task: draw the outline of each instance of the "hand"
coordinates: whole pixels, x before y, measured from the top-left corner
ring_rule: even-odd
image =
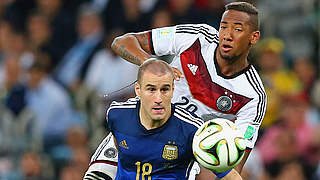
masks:
[[[180,79],[180,78],[184,78],[184,76],[182,72],[178,69],[174,67],[172,67],[172,68],[174,72],[174,79],[177,81],[181,80]]]

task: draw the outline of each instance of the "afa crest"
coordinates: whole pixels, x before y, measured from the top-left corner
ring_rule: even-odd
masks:
[[[162,157],[167,160],[173,160],[178,158],[178,147],[174,145],[165,145],[162,153]]]

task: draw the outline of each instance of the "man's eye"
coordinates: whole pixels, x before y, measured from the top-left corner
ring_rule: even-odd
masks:
[[[225,29],[228,28],[224,26],[220,26],[220,29]]]
[[[169,90],[169,88],[162,88],[161,91],[165,92]]]
[[[242,32],[242,29],[236,28],[235,30],[239,32]]]
[[[155,91],[155,88],[149,88],[146,90],[151,91]]]

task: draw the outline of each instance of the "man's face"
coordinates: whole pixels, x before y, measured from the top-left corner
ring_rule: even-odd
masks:
[[[233,61],[237,59],[242,56],[246,56],[250,48],[250,44],[255,44],[260,35],[258,31],[252,31],[249,23],[250,21],[250,17],[247,13],[239,11],[233,10],[227,10],[223,15],[220,23],[219,36],[219,53],[222,58],[229,61]]]
[[[157,75],[152,73],[148,71],[145,71],[141,79],[140,83],[136,83],[135,88],[136,94],[140,97],[141,103],[140,115],[146,120],[151,120],[155,121],[155,120],[159,121],[166,120],[170,117],[171,111],[171,101],[173,94],[173,79],[172,74],[168,73],[161,75]]]

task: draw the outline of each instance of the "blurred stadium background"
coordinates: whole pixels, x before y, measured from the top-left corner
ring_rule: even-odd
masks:
[[[116,56],[110,49],[110,43],[115,36],[128,32],[137,32],[153,28],[185,23],[206,23],[218,28],[225,4],[234,0],[0,0],[0,174],[0,180],[49,180],[53,179],[70,180],[81,180],[86,169],[91,155],[106,133],[103,124],[105,110],[111,100],[123,100],[134,95],[131,87],[111,94],[134,81],[137,68]],[[246,164],[243,174],[244,180],[320,180],[320,81],[319,76],[320,46],[320,2],[316,0],[251,0],[260,10],[262,38],[250,55],[250,60],[259,70],[268,95],[267,113],[260,130],[260,137]],[[110,94],[105,98],[103,94]]]

